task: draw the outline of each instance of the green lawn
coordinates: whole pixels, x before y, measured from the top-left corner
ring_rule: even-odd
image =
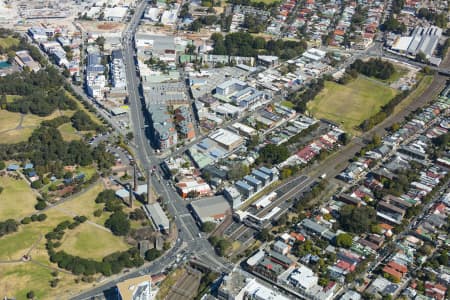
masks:
[[[285,100],[281,102],[281,106],[282,105],[288,108],[293,109],[295,106],[295,104],[290,101]]]
[[[0,240],[0,260],[16,260],[21,258],[39,239],[55,227],[58,223],[72,218],[58,211],[46,211],[47,219],[43,222],[35,222],[25,225],[20,225],[18,232],[3,236]]]
[[[77,135],[77,130],[70,124],[72,123],[66,123],[58,127],[58,129],[60,132],[62,136],[65,141],[80,140],[81,138],[81,137],[78,133]]]
[[[0,38],[0,45],[2,48],[7,49],[11,47],[19,44],[19,40],[10,36],[5,38]]]
[[[358,134],[356,127],[363,121],[378,112],[382,106],[390,101],[397,93],[397,91],[380,82],[361,76],[345,85],[327,81],[323,90],[316,96],[314,100],[309,102],[307,106],[309,111],[317,118],[324,118],[340,124],[347,131],[353,134]]]
[[[19,125],[21,116],[20,113],[11,112],[4,110],[0,110],[0,144],[11,144],[20,142],[27,141],[31,135],[34,129],[38,127],[43,120],[49,120],[57,117],[61,115],[65,115],[69,116],[73,115],[74,111],[56,111],[48,116],[44,117],[36,116],[38,115],[27,114],[23,117],[22,128],[14,129]],[[20,97],[20,96],[9,95],[9,99]]]
[[[19,124],[20,120],[20,114],[18,113],[11,112],[4,110],[0,110],[0,132],[16,128]],[[1,132],[0,135],[1,137]]]
[[[105,256],[114,252],[126,250],[130,248],[123,240],[121,237],[114,236],[113,234],[88,223],[83,223],[73,230],[66,230],[63,240],[62,245],[60,249],[65,251],[70,254],[79,256],[81,257],[94,259],[100,261]]]
[[[0,176],[0,186],[4,188],[3,192],[0,195],[0,222],[10,218],[20,221],[24,217],[35,212],[34,206],[37,202],[36,200],[36,196],[28,185],[23,179],[17,180],[5,175],[6,176]]]
[[[74,199],[62,204],[55,208],[61,211],[73,213],[77,215],[84,215],[90,220],[98,224],[103,226],[105,220],[109,217],[110,213],[105,212],[99,217],[93,216],[93,212],[98,209],[103,209],[104,204],[99,204],[95,203],[95,199],[100,192],[103,191],[103,187],[101,183],[98,183],[91,188],[87,191],[83,192]]]
[[[19,99],[23,97],[19,95],[6,95],[6,99],[8,103],[13,102],[18,99]]]

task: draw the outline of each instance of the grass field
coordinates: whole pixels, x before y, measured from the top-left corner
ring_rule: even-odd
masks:
[[[20,117],[21,117],[19,113],[15,113],[4,110],[0,110],[0,136],[2,131],[13,129],[17,127],[19,125],[20,121]]]
[[[53,278],[51,272],[57,267],[50,262],[45,245],[46,241],[44,236],[59,223],[65,220],[71,220],[74,214],[85,214],[91,221],[95,219],[92,214],[93,210],[102,205],[95,205],[94,198],[104,188],[99,183],[91,190],[61,205],[45,211],[47,218],[44,222],[36,222],[26,225],[21,225],[18,232],[0,238],[0,260],[18,260],[31,249],[30,255],[32,262],[4,264],[0,266],[0,295],[14,296],[18,299],[26,299],[25,294],[32,289],[39,299],[64,299],[71,298],[67,295],[74,295],[82,290],[94,286],[95,282],[90,284],[81,282],[76,284],[75,280],[76,276],[61,271],[57,274],[60,281],[56,289],[50,288],[49,281]],[[121,239],[111,233],[88,223],[84,223],[75,229],[66,231],[61,249],[66,249],[69,253],[92,258],[100,259],[104,255],[117,251],[125,250],[130,247]],[[106,214],[96,221],[103,224]]]
[[[398,65],[394,65],[395,67],[395,71],[389,78],[385,80],[380,80],[389,84],[390,84],[397,81],[401,78],[408,74],[409,70],[404,67],[402,67]]]
[[[342,125],[345,130],[353,134],[358,134],[356,127],[364,120],[378,112],[383,105],[387,103],[396,95],[397,91],[388,87],[381,83],[367,78],[359,77],[344,86],[333,82],[325,82],[325,88],[316,96],[314,100],[308,103],[308,110],[317,118],[324,118]]]
[[[73,230],[67,230],[62,243],[61,249],[72,255],[76,255],[81,257],[94,259],[100,261],[105,256],[114,252],[126,250],[130,248],[123,240],[122,238],[115,236],[113,234],[88,223],[84,223]]]
[[[54,208],[65,212],[71,212],[77,215],[83,215],[87,217],[91,221],[103,226],[105,220],[109,217],[110,213],[104,211],[100,217],[95,217],[93,214],[94,211],[98,209],[103,209],[104,204],[99,204],[95,203],[95,199],[99,193],[104,189],[101,183],[98,183],[91,188],[87,191],[82,193],[75,198]]]
[[[77,135],[77,131],[70,123],[66,123],[57,128],[58,129],[62,136],[65,141],[80,140],[81,138],[81,137],[78,133]]]
[[[38,127],[43,120],[49,120],[57,117],[61,115],[61,114],[65,115],[70,116],[75,112],[72,111],[56,111],[50,115],[45,117],[40,117],[35,115],[29,114],[24,115],[22,123],[21,128],[15,129],[20,123],[21,114],[19,113],[10,112],[5,110],[0,110],[0,143],[5,144],[9,144],[21,142],[28,140],[32,133],[34,129]],[[10,95],[10,97],[18,97],[16,96]]]
[[[19,44],[19,40],[10,36],[5,38],[0,38],[0,45],[2,48],[7,49],[11,47]]]
[[[18,99],[22,98],[22,96],[18,95],[6,95],[6,99],[8,103],[11,102],[12,102]]]
[[[67,219],[71,219],[72,218],[58,211],[46,211],[47,219],[43,222],[35,222],[25,225],[20,226],[18,232],[4,236],[5,237],[0,238],[0,260],[13,260],[20,259],[38,240],[52,229],[60,222]]]
[[[295,106],[295,104],[290,101],[285,100],[281,102],[281,106],[282,105],[291,109],[293,109]]]
[[[35,212],[34,206],[37,202],[36,201],[36,196],[26,182],[23,179],[17,180],[7,176],[0,176],[0,186],[4,188],[3,192],[0,195],[0,220],[5,220],[11,218],[19,221],[24,217]]]
[[[22,299],[26,299],[26,294],[31,290],[35,292],[36,299],[68,299],[70,295],[74,295],[93,285],[81,281],[77,284],[75,282],[76,276],[62,272],[58,272],[57,276],[60,280],[57,288],[51,288],[49,283],[54,277],[52,275],[53,270],[45,256],[33,257],[33,261],[38,261],[45,265],[39,265],[33,262],[9,264],[3,265],[0,269],[0,295],[6,295],[10,298]]]

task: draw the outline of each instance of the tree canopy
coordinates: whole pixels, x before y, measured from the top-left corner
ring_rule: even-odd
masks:
[[[225,38],[219,33],[214,33],[211,37],[214,43],[214,47],[213,54],[239,56],[255,56],[259,54],[263,55],[276,55],[283,59],[290,59],[300,55],[307,49],[307,45],[305,41],[287,41],[279,39],[266,41],[260,37],[253,37],[250,33],[244,32],[229,33]]]
[[[276,164],[278,164],[284,161],[288,158],[290,154],[288,149],[287,147],[283,145],[279,145],[279,146],[273,144],[269,144],[260,151],[260,155],[258,159],[259,162],[266,163],[271,165]]]
[[[351,205],[346,205],[341,208],[339,222],[343,229],[350,232],[359,234],[365,232],[369,232],[372,224],[376,222],[376,212],[374,208],[367,206],[358,207]]]
[[[350,69],[354,69],[359,72],[367,76],[373,77],[385,80],[391,77],[395,72],[395,68],[393,64],[378,58],[372,58],[367,61],[363,61],[359,59],[355,60],[355,62],[351,64]]]

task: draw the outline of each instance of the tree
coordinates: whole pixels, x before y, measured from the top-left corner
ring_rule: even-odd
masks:
[[[125,213],[121,211],[116,211],[106,220],[105,225],[105,226],[111,229],[112,233],[116,235],[123,236],[128,234],[130,229],[130,223]]]
[[[27,299],[34,299],[35,298],[35,294],[34,291],[28,291],[26,295]]]
[[[428,60],[425,53],[421,51],[419,51],[416,55],[415,60],[416,58],[416,61],[423,63],[428,63]]]
[[[247,165],[243,163],[234,163],[236,164],[232,164],[228,173],[227,176],[229,180],[236,180],[241,178],[249,174],[250,169],[249,169],[248,165]]]
[[[374,208],[369,206],[356,207],[352,205],[346,205],[341,208],[340,213],[339,221],[343,229],[350,232],[359,234],[360,233],[367,232],[370,230],[370,226],[376,221],[376,212]]]
[[[114,212],[121,211],[123,206],[122,202],[120,199],[116,198],[110,200],[105,203],[105,210],[110,212]]]
[[[36,180],[31,183],[31,187],[34,189],[38,189],[42,187],[42,183],[41,180]]]
[[[129,141],[131,141],[134,137],[133,131],[132,133],[131,131],[126,134],[126,139]]]
[[[256,237],[257,239],[263,242],[265,242],[269,241],[273,239],[273,237],[270,232],[267,228],[263,228],[260,232],[259,231]]]
[[[11,50],[7,52],[8,61],[9,63],[13,63],[15,59],[16,54],[15,51]]]
[[[350,234],[344,233],[340,233],[336,238],[336,243],[338,247],[350,248],[352,244],[352,237]]]
[[[351,138],[351,136],[347,133],[346,132],[342,133],[339,137],[339,141],[344,145],[346,145],[350,142]]]
[[[147,250],[145,254],[145,259],[148,261],[152,261],[156,259],[161,256],[162,252],[156,249],[157,248],[153,248],[148,250]]]
[[[267,163],[271,165],[274,164],[278,164],[284,161],[289,157],[290,153],[288,149],[285,145],[280,145],[278,146],[274,144],[269,144],[260,151],[260,156],[258,159],[259,162]]]
[[[105,41],[105,38],[103,36],[99,36],[95,41],[98,46],[99,46],[102,51],[103,51],[106,39]]]
[[[104,190],[98,194],[95,200],[96,203],[104,203],[108,201],[116,198],[115,193],[115,191],[111,189],[107,189],[105,190]]]
[[[448,255],[447,251],[444,250],[438,258],[439,263],[443,266],[448,266]]]
[[[215,223],[211,222],[203,222],[201,229],[204,232],[209,233],[213,231],[215,229],[216,225]]]
[[[47,206],[46,202],[44,201],[37,201],[39,202],[35,205],[35,209],[38,210],[42,210],[46,208]]]

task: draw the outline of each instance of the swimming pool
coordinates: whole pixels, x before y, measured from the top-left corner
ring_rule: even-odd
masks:
[[[6,61],[0,61],[0,69],[2,69],[7,68],[11,66],[11,64]]]

